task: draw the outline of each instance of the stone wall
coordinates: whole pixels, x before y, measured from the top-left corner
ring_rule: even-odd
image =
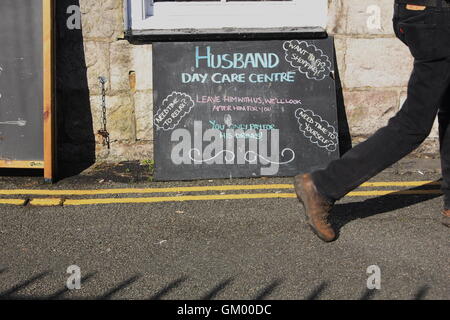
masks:
[[[151,75],[152,45],[133,45],[123,39],[123,15],[122,0],[58,0],[57,4],[58,28],[58,63],[58,133],[60,158],[64,161],[77,161],[106,159],[111,160],[152,159],[152,80]],[[343,87],[346,111],[353,143],[358,143],[387,123],[388,119],[396,113],[405,97],[407,83],[412,67],[412,58],[407,48],[394,36],[391,22],[394,0],[329,0],[329,21],[328,32],[335,36],[339,69]],[[107,128],[110,134],[111,146],[110,150],[102,144],[102,137],[97,134],[102,125],[101,91],[98,79],[99,75],[107,77]],[[70,30],[66,28],[67,8],[71,5],[78,5],[81,9],[82,30]],[[437,130],[436,125],[430,137],[416,152],[423,154],[435,154],[437,150]],[[379,28],[373,28],[379,12],[381,20]]]
[[[58,118],[59,158],[63,161],[85,161],[92,162],[91,155],[97,160],[113,160],[152,159],[152,135],[152,45],[133,45],[123,39],[123,0],[57,0],[58,31],[57,44],[57,92],[59,113]],[[102,95],[98,76],[107,77],[106,90],[106,109],[107,129],[110,135],[110,150],[103,144],[103,138],[97,133],[102,127]],[[81,13],[81,30],[67,28],[66,24],[70,14],[65,10],[72,5],[79,6]],[[90,126],[82,116],[74,117],[73,112],[85,112],[90,119]],[[84,137],[79,137],[75,130],[90,130]],[[79,108],[80,98],[89,108]],[[77,127],[76,122],[84,123]],[[76,47],[81,47],[82,53]]]

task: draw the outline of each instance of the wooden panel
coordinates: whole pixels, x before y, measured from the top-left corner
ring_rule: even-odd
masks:
[[[43,169],[44,167],[44,162],[42,161],[16,161],[0,160],[0,168],[18,168],[37,169]]]
[[[43,0],[43,38],[44,60],[44,71],[43,75],[44,87],[44,165],[44,179],[50,183],[54,177],[54,152],[55,148],[54,143],[54,105],[53,88],[54,84],[53,77],[53,65],[54,52],[53,43],[53,0]]]

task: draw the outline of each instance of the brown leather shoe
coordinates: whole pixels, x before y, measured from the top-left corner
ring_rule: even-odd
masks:
[[[442,210],[442,215],[443,215],[441,219],[441,223],[446,226],[449,227],[450,227],[450,210],[444,210],[443,212]]]
[[[329,223],[327,219],[334,204],[328,201],[321,195],[320,195],[315,186],[310,174],[304,174],[302,175],[298,175],[294,177],[294,187],[299,201],[303,204],[308,223],[314,233],[323,241],[328,242],[335,240],[336,236],[335,232]]]

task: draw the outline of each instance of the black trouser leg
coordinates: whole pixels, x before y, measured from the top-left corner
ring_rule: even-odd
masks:
[[[339,199],[362,183],[402,158],[419,146],[430,133],[439,106],[450,83],[450,58],[432,61],[416,61],[408,86],[408,93],[407,98],[401,109],[394,117],[389,120],[388,125],[380,129],[372,136],[349,151],[341,158],[330,163],[327,168],[312,173],[312,177],[319,191],[330,200],[334,201]],[[445,158],[450,158],[450,146],[445,147]],[[450,165],[450,161],[445,163]]]
[[[444,209],[450,209],[450,85],[447,90],[438,112],[439,131],[440,153],[442,173],[443,180],[442,185],[442,190],[444,194]]]

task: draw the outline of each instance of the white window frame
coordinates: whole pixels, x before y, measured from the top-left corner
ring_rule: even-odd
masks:
[[[205,29],[218,29],[231,28],[236,29],[243,28],[279,28],[290,27],[294,28],[311,27],[317,27],[326,28],[328,8],[328,0],[303,0],[281,1],[237,1],[227,2],[223,0],[215,2],[200,1],[196,2],[153,2],[153,0],[125,0],[127,21],[126,20],[127,29],[134,31],[144,30]]]

